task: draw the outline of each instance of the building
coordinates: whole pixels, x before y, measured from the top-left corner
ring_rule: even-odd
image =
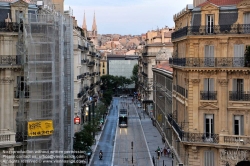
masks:
[[[150,105],[148,105],[148,110],[149,114],[153,121],[153,123],[157,128],[161,134],[162,136],[163,141],[170,147],[172,146],[172,133],[171,126],[168,122],[168,117],[172,112],[172,95],[173,75],[173,69],[169,66],[169,62],[164,62],[152,67],[153,73],[153,99],[154,107],[150,107]]]
[[[136,64],[138,64],[138,55],[107,55],[107,63],[108,75],[118,76],[122,76],[125,77],[129,79],[131,78],[133,69]],[[120,89],[119,88],[118,93],[125,93],[132,94],[134,91],[135,85],[133,84],[129,85],[126,85],[125,89],[128,91],[125,91],[124,89]]]
[[[50,150],[69,151],[73,151],[73,58],[73,36],[72,31],[73,23],[70,13],[63,14],[53,9],[53,1],[41,1],[38,3],[35,1],[25,1],[21,0],[15,1],[6,0],[0,2],[1,14],[0,18],[1,23],[0,34],[1,32],[0,73],[0,94],[1,92],[0,105],[0,156],[2,157],[3,150],[32,151],[37,151],[41,150],[46,151]],[[61,4],[58,6],[63,6],[63,1],[56,1]],[[39,159],[33,158],[32,162]],[[0,165],[6,165],[6,163],[0,163]]]
[[[87,29],[85,14],[84,12],[84,17],[82,29],[86,31],[86,36],[90,38],[90,39],[93,43],[95,46],[95,47],[99,46],[98,37],[97,25],[96,23],[95,12],[94,14],[92,26],[92,29],[90,30]]]
[[[138,71],[138,76],[139,86],[138,99],[142,101],[145,103],[143,107],[146,111],[148,114],[147,105],[151,105],[152,108],[153,98],[153,75],[152,68],[153,66],[161,63],[162,62],[168,61],[169,57],[171,57],[173,52],[173,45],[171,41],[171,35],[174,30],[174,29],[166,27],[164,28],[147,32],[146,35],[145,45],[143,45],[142,51],[139,57],[138,66],[139,64]]]
[[[101,53],[100,68],[100,76],[108,74],[107,73],[107,65],[108,67],[107,62],[107,52],[103,52]]]
[[[91,113],[88,111],[92,111],[89,108],[92,102],[95,102],[94,98],[98,100],[100,89],[99,84],[100,86],[100,52],[96,50],[95,46],[94,46],[92,41],[85,35],[88,35],[87,30],[84,28],[86,23],[83,23],[83,27],[81,29],[77,24],[77,20],[74,20],[74,26],[73,30],[74,40],[74,119],[81,119],[75,123],[74,128],[74,132],[80,131],[83,124],[89,122]]]
[[[206,166],[220,166],[224,165],[229,166],[235,165],[240,166],[250,165],[249,141],[250,137],[249,123],[250,101],[249,87],[250,83],[248,61],[248,51],[250,43],[249,37],[250,15],[250,1],[246,0],[229,0],[225,1],[215,0],[204,1],[194,0],[195,7],[189,5],[179,13],[174,15],[175,27],[175,31],[172,35],[172,41],[174,45],[174,51],[173,58],[170,59],[170,63],[173,68],[173,113],[169,115],[168,123],[172,125],[173,133],[173,149],[175,153],[176,164],[183,163],[184,165],[195,166],[201,165]]]

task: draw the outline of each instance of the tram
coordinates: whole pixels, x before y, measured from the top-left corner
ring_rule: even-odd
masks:
[[[128,127],[128,113],[127,109],[120,109],[119,112],[119,127]]]

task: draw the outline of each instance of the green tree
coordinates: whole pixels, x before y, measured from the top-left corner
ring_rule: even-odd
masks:
[[[132,73],[131,79],[135,85],[135,89],[138,89],[138,64],[134,65]]]

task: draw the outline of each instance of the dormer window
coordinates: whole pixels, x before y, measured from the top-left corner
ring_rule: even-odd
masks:
[[[214,15],[206,15],[206,32],[209,33],[213,33],[214,31]]]

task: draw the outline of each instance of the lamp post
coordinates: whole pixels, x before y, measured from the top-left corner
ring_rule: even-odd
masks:
[[[132,155],[132,165],[133,163],[133,140],[131,143]]]

